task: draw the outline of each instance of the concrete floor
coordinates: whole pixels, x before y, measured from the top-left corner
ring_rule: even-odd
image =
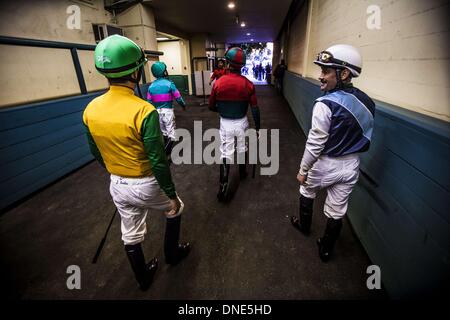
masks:
[[[383,290],[371,291],[366,288],[366,269],[371,263],[347,221],[336,247],[334,259],[327,264],[321,262],[317,254],[316,238],[322,235],[326,220],[321,210],[323,195],[316,202],[311,237],[305,237],[291,227],[288,216],[298,211],[298,186],[296,175],[304,146],[305,138],[286,102],[270,86],[257,86],[263,128],[280,128],[280,170],[276,176],[257,176],[254,180],[250,177],[243,181],[230,204],[217,203],[216,196],[218,185],[218,165],[186,165],[172,166],[172,172],[178,191],[186,206],[182,222],[182,239],[191,241],[193,249],[189,257],[176,267],[169,267],[163,263],[164,214],[157,212],[148,217],[148,233],[143,247],[147,260],[156,255],[161,261],[153,286],[145,293],[138,290],[121,243],[119,218],[114,220],[103,251],[97,264],[90,263],[109,222],[114,209],[108,190],[108,174],[94,161],[32,196],[0,217],[0,235],[2,294],[10,298],[35,299],[383,299],[388,298]],[[203,130],[218,126],[218,115],[209,111],[206,106],[200,106],[201,99],[187,96],[188,112],[183,112],[176,106],[177,126],[193,131],[193,120],[203,120]],[[66,286],[68,265],[78,265],[81,269],[81,290],[68,290]]]

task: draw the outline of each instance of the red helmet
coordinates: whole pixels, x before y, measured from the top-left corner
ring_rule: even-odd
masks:
[[[233,67],[240,68],[246,64],[246,57],[244,52],[241,48],[237,47],[233,47],[229,49],[225,52],[225,57],[228,63]]]

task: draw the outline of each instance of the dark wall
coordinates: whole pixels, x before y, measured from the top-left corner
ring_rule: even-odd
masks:
[[[375,125],[370,151],[361,155],[361,174],[350,200],[348,216],[353,227],[373,263],[380,266],[382,281],[391,296],[395,298],[432,294],[449,287],[450,211],[450,171],[449,167],[450,151],[450,129],[448,123],[394,106],[376,101]],[[313,101],[322,94],[316,81],[305,79],[291,72],[286,72],[284,94],[305,134],[310,130]]]

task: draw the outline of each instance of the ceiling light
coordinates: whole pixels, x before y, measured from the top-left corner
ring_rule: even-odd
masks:
[[[240,26],[243,27],[247,26],[246,25],[245,22],[241,22]]]
[[[233,2],[229,2],[231,3],[228,3],[228,8],[230,9],[234,9],[235,8],[235,4]]]
[[[250,39],[250,41],[254,41],[254,39]]]
[[[250,33],[246,33],[247,36],[250,36],[252,34]]]

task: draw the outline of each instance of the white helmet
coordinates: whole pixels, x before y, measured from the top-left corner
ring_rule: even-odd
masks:
[[[360,54],[356,48],[352,46],[343,44],[338,44],[330,47],[326,50],[319,53],[314,63],[321,66],[326,66],[338,68],[346,68],[352,73],[353,77],[358,77],[362,70],[362,58]]]

